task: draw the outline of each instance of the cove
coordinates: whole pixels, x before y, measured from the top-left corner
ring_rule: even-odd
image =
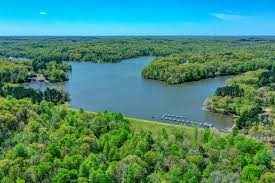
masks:
[[[26,83],[28,86],[39,89],[47,87],[62,87],[69,92],[71,98],[70,105],[74,108],[83,108],[86,110],[99,112],[105,110],[115,112],[121,112],[126,116],[143,119],[160,121],[161,116],[166,113],[183,115],[186,119],[201,122],[208,122],[213,124],[216,128],[223,129],[227,129],[232,127],[233,123],[232,116],[210,112],[202,109],[205,99],[213,94],[217,88],[225,85],[225,80],[229,77],[218,77],[176,85],[168,85],[162,82],[143,79],[141,76],[141,71],[143,67],[152,61],[156,57],[140,57],[138,58],[124,60],[118,63],[104,63],[100,64],[89,62],[69,62],[72,66],[72,71],[69,77],[69,81],[60,83],[50,83],[36,82]]]

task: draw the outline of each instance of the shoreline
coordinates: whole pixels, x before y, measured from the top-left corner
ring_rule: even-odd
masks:
[[[155,128],[159,126],[163,127],[174,128],[172,127],[178,128],[182,128],[191,130],[195,127],[194,126],[186,125],[183,123],[184,124],[172,123],[161,122],[159,121],[145,120],[143,119],[130,117],[124,116],[125,119],[129,120],[130,123],[135,126],[142,125],[148,126],[152,126],[152,128]],[[202,130],[209,129],[215,132],[228,134],[228,133],[232,132],[228,130],[224,130],[216,128],[203,128],[199,126],[195,126],[199,129],[197,130]]]
[[[230,125],[229,123],[229,119],[227,125],[226,123],[222,124],[223,121],[219,118],[213,118],[214,121],[215,119],[214,125],[217,124],[217,127],[213,127],[221,131],[230,131],[232,126],[232,121],[230,117]],[[152,119],[154,120],[158,120],[154,122],[165,124],[170,124],[184,126],[196,126],[196,125],[182,123],[178,122],[168,121],[164,121],[160,122],[160,119]],[[31,80],[35,82],[35,81],[43,83],[54,83],[52,82],[46,81],[44,80],[45,78],[39,74],[35,74],[36,78],[34,78]],[[196,109],[193,110],[198,113],[202,113],[204,115],[205,112],[201,112],[202,103],[204,98],[204,96],[201,100],[200,98],[200,103],[198,103],[198,105]],[[193,82],[198,82],[196,81],[190,81],[190,83]],[[203,80],[206,80],[211,79],[209,78],[205,79]],[[150,121],[150,116],[149,116],[149,120],[148,118],[146,118]],[[151,112],[149,110],[149,115]],[[203,127],[199,126],[198,127],[202,128]],[[224,77],[228,77],[226,76],[221,76]],[[203,118],[201,119],[205,119],[207,118]],[[142,119],[143,118],[139,119],[142,120]],[[202,120],[205,121],[207,120]],[[158,82],[157,80],[156,82]],[[80,104],[79,106],[81,106]],[[139,115],[138,117],[140,117]],[[227,118],[229,118],[228,116]],[[199,117],[198,119],[200,119]],[[211,121],[210,119],[209,121]],[[197,122],[199,122],[198,120]],[[191,117],[192,119],[192,116]]]
[[[207,103],[208,103],[210,99],[211,98],[207,97],[204,102],[203,105],[202,109],[205,111],[208,111],[221,114],[232,116],[234,118],[238,117],[236,115],[232,113],[226,112],[222,110],[214,108],[209,108],[207,107]]]
[[[201,130],[204,129],[209,129],[220,132],[226,133],[230,133],[232,128],[234,125],[231,128],[227,129],[221,129],[214,127],[210,128],[206,128],[198,126],[195,126],[187,125],[184,123],[177,123],[161,121],[152,120],[148,120],[139,118],[131,117],[123,115],[123,117],[133,123],[140,123],[140,124],[144,123],[154,125],[159,125],[169,127],[176,127],[192,129],[194,127],[196,127]],[[102,112],[98,112],[83,110],[89,113],[97,115],[98,114]],[[69,108],[76,111],[80,109],[74,108]]]

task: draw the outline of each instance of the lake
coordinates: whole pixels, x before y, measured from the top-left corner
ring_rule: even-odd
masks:
[[[141,76],[141,71],[143,67],[152,61],[155,57],[141,57],[137,58],[124,60],[118,63],[106,63],[98,64],[90,62],[69,62],[72,66],[72,70],[69,81],[55,84],[39,82],[35,82],[27,83],[26,85],[36,88],[42,89],[46,87],[64,87],[70,94],[71,99],[70,104],[72,108],[83,108],[89,111],[108,111],[121,112],[125,115],[131,117],[160,121],[161,116],[166,113],[181,115],[190,120],[201,122],[208,122],[214,124],[216,128],[225,129],[231,128],[233,124],[231,116],[203,110],[203,104],[206,98],[214,94],[215,90],[219,87],[225,85],[225,80],[229,77],[220,77],[208,79],[176,85],[168,85],[162,82],[143,79]]]

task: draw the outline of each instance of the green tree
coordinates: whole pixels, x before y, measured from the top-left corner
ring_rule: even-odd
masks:
[[[28,155],[28,153],[27,149],[24,144],[20,143],[21,144],[17,144],[14,149],[13,156],[14,160],[15,159],[19,157],[26,158]]]
[[[53,182],[60,183],[71,183],[76,182],[78,177],[77,170],[70,170],[62,168],[62,170],[61,168],[55,176],[53,180],[55,181]]]
[[[248,165],[246,166],[245,166],[241,172],[241,179],[245,182],[252,182],[250,183],[256,182],[254,183],[258,182],[261,176],[262,172],[263,171],[261,167],[254,165]]]
[[[260,182],[263,183],[274,183],[275,181],[275,174],[271,172],[267,172],[261,176]]]
[[[270,152],[265,149],[258,151],[255,156],[254,159],[255,164],[259,165],[263,165],[268,166],[271,162],[272,159],[271,152]]]

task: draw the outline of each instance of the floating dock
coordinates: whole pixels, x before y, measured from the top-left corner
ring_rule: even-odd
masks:
[[[196,125],[201,127],[210,128],[214,127],[214,125],[208,122],[200,122],[189,120],[188,120],[182,116],[180,115],[168,114],[164,114],[161,118],[161,120],[171,121],[176,122],[183,123],[191,125]]]

